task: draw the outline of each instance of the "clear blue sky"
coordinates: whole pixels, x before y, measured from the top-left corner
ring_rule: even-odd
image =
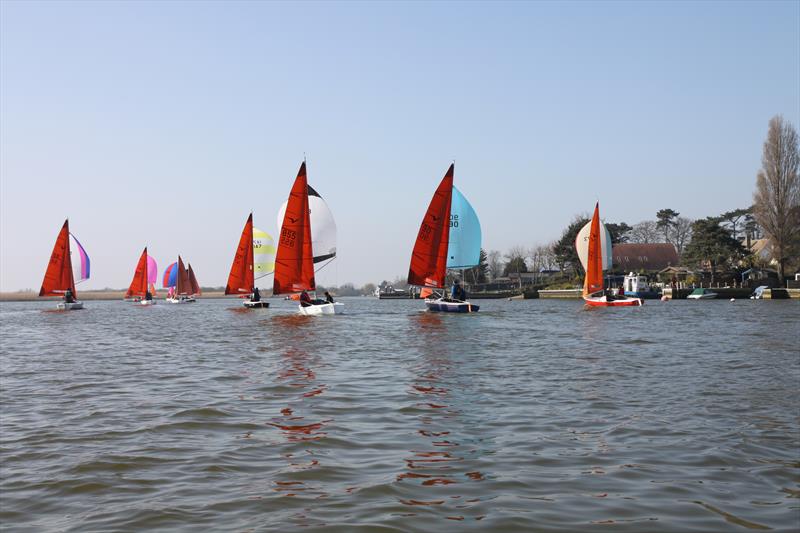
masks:
[[[257,226],[274,233],[277,208],[285,200],[305,151],[308,157],[309,180],[328,201],[339,227],[339,259],[318,277],[320,284],[363,283],[405,275],[418,226],[432,193],[453,158],[456,162],[456,184],[471,201],[482,221],[485,248],[503,250],[515,245],[531,246],[555,240],[575,214],[590,211],[598,198],[606,220],[637,223],[668,207],[694,219],[750,205],[769,117],[780,113],[797,127],[800,114],[800,2],[455,3],[323,2],[1,2],[0,9],[0,290],[38,289],[58,230],[65,217],[93,259],[93,277],[86,288],[127,287],[142,247],[147,244],[162,268],[179,253],[191,261],[203,285],[224,285],[244,220],[252,208]]]

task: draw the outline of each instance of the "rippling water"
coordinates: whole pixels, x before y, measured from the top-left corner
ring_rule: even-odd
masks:
[[[315,318],[295,316],[289,302],[273,301],[271,310],[242,312],[229,300],[203,300],[194,305],[139,308],[120,302],[88,302],[84,312],[50,312],[53,302],[1,304],[0,529],[11,531],[262,531],[266,530],[397,531],[700,531],[793,530],[800,527],[800,361],[799,342],[800,304],[790,301],[648,302],[643,308],[585,310],[578,301],[483,301],[481,312],[472,316],[420,313],[421,302],[345,298],[347,315]]]

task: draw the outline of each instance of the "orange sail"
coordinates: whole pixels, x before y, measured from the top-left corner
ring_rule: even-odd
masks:
[[[296,292],[304,290],[315,290],[315,285],[307,179],[305,162],[302,163],[290,194],[282,225],[276,254],[275,263],[273,295]]]
[[[76,299],[77,299],[70,255],[69,232],[68,220],[66,220],[63,225],[55,243],[40,291],[39,296],[62,296],[69,288]]]
[[[131,283],[125,295],[126,299],[135,296],[139,296],[143,297],[146,295],[148,282],[148,269],[147,265],[148,261],[147,247],[145,247],[141,255],[138,263]]]
[[[253,253],[253,229],[252,212],[247,220],[242,232],[240,239],[231,269],[225,291],[227,295],[234,294],[251,293],[254,286]]]
[[[178,273],[176,287],[176,294],[181,295],[187,295],[191,294],[191,283],[189,277],[188,272],[185,267],[180,256],[178,256]]]
[[[190,286],[190,294],[195,295],[201,295],[201,290],[196,278],[193,269],[190,263],[188,266],[188,274]]]
[[[599,202],[597,202],[591,222],[588,246],[588,250],[586,274],[583,291],[584,298],[603,289],[602,254],[600,235]]]
[[[446,174],[439,185],[431,201],[420,228],[412,254],[410,268],[408,276],[408,283],[412,285],[440,288],[444,287],[445,281],[449,233],[450,213],[452,197],[454,166],[452,163]]]

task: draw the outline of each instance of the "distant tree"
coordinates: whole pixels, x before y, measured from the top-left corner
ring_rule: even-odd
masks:
[[[627,242],[629,239],[628,234],[633,228],[623,221],[619,223],[605,223],[606,227],[611,235],[612,244],[618,244]]]
[[[692,236],[692,227],[693,221],[688,218],[679,216],[673,221],[672,238],[673,242],[672,243],[675,247],[679,257],[681,257]]]
[[[581,229],[590,219],[582,215],[577,215],[570,224],[563,232],[561,238],[552,245],[552,249],[555,262],[563,273],[570,269],[572,269],[576,275],[582,275],[583,271],[575,247],[575,241],[578,233]]]
[[[511,273],[517,273],[528,272],[526,260],[527,258],[527,251],[523,246],[516,245],[509,249],[505,256],[506,261],[504,267],[504,271],[503,275],[507,276]]]
[[[746,217],[752,212],[752,207],[738,209],[724,213],[719,217],[722,224],[730,229],[733,238],[738,239],[739,227],[740,222],[744,225],[746,222]]]
[[[376,288],[375,284],[371,283],[366,283],[361,289],[361,294],[366,295],[372,295],[374,292]]]
[[[487,264],[490,275],[492,279],[496,279],[502,276],[503,263],[501,257],[502,257],[500,252],[496,250],[493,250],[488,253]]]
[[[763,147],[762,166],[757,175],[756,190],[754,194],[754,217],[769,239],[772,246],[773,258],[777,261],[779,281],[783,284],[786,263],[797,251],[800,228],[800,176],[798,172],[800,165],[800,155],[798,147],[798,136],[794,127],[779,115],[770,120],[767,138]]]
[[[629,233],[629,241],[632,243],[636,243],[643,244],[657,242],[659,235],[658,227],[656,221],[642,221],[633,226]]]
[[[683,256],[684,262],[701,267],[708,263],[711,275],[711,283],[715,280],[717,268],[724,265],[730,264],[746,255],[746,251],[739,241],[732,237],[730,230],[721,226],[719,218],[712,217],[695,221],[692,226],[692,240],[686,247]]]
[[[660,209],[656,215],[657,219],[656,226],[664,233],[664,242],[670,243],[671,241],[669,237],[670,233],[670,229],[674,226],[675,219],[679,216],[679,213],[671,209]]]

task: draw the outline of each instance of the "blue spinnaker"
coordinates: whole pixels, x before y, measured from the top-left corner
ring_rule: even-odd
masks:
[[[476,213],[470,204],[457,188],[453,186],[451,205],[449,239],[447,255],[447,268],[468,268],[479,265],[481,244],[481,232],[480,223]]]

